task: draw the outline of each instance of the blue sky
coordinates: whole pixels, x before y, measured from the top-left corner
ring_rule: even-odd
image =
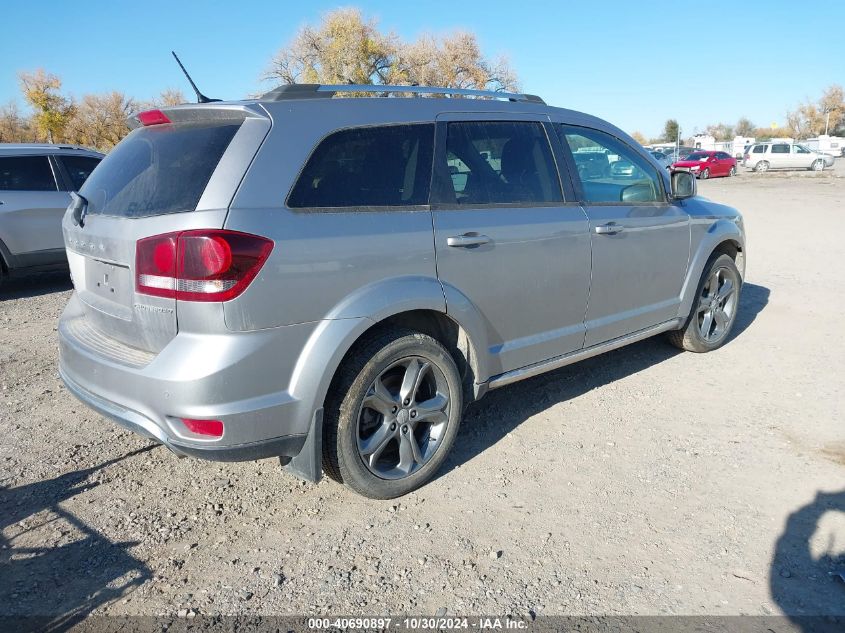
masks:
[[[678,118],[686,135],[717,121],[732,123],[744,114],[759,126],[785,122],[785,111],[806,98],[815,98],[831,83],[845,84],[845,55],[842,51],[845,1],[817,0],[806,3],[791,0],[670,2],[628,1],[566,2],[437,1],[285,2],[219,2],[215,0],[76,1],[44,0],[38,3],[4,2],[0,58],[0,103],[19,98],[16,72],[42,67],[64,79],[64,91],[72,95],[116,89],[140,98],[148,98],[171,86],[192,94],[168,52],[175,48],[205,94],[215,97],[235,98],[273,87],[258,80],[274,52],[292,38],[302,24],[316,23],[323,12],[338,6],[357,6],[380,21],[380,26],[410,40],[427,31],[436,34],[463,28],[477,33],[486,55],[508,55],[527,92],[539,94],[551,104],[594,113],[631,132],[637,129],[650,136],[659,134],[667,117]]]

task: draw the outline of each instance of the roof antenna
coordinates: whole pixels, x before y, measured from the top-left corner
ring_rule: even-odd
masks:
[[[219,99],[212,99],[207,97],[201,93],[185,68],[175,51],[171,51],[171,52],[196,94],[198,103],[204,103],[217,102],[222,101]]]

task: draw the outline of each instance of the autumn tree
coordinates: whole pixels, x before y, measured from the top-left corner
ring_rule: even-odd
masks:
[[[675,142],[678,137],[679,137],[680,127],[677,121],[673,119],[666,120],[664,127],[663,140],[666,142]]]
[[[796,138],[804,138],[824,134],[826,129],[830,134],[845,126],[845,94],[841,85],[832,85],[826,89],[819,100],[815,102],[810,101],[800,104],[796,110],[787,113],[787,124]]]
[[[59,93],[62,83],[58,76],[45,72],[42,68],[32,72],[19,72],[19,82],[25,99],[34,110],[33,121],[38,137],[45,138],[49,142],[58,142],[64,140],[64,131],[74,113],[74,107],[72,101]]]
[[[457,32],[438,39],[431,35],[426,35],[411,43],[402,42],[395,34],[380,32],[376,20],[365,18],[359,9],[347,8],[333,11],[324,15],[319,25],[303,27],[292,40],[275,55],[264,78],[283,83],[372,84],[431,85],[473,89],[514,90],[518,88],[517,77],[503,57],[492,61],[483,55],[475,35],[467,32]]]
[[[70,142],[107,151],[119,142],[129,131],[126,118],[140,108],[137,101],[117,91],[108,93],[85,95],[75,106],[73,115],[68,122],[66,130],[66,138]]]
[[[631,133],[631,137],[640,144],[644,145],[648,143],[648,139],[639,131],[635,131]]]
[[[284,83],[364,84],[384,83],[395,60],[398,39],[392,34],[385,35],[379,32],[375,20],[366,20],[358,9],[346,8],[326,13],[318,27],[306,26],[301,29],[292,41],[275,55],[266,74],[267,79],[276,79]]]

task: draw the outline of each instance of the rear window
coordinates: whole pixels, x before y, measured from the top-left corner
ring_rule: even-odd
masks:
[[[94,169],[99,163],[101,159],[92,157],[63,155],[58,158],[64,166],[70,178],[73,189],[78,191]]]
[[[112,150],[85,182],[80,192],[88,201],[88,213],[127,217],[143,217],[194,210],[213,172],[237,130],[241,124],[180,123],[137,128]]]
[[[57,187],[47,156],[19,156],[17,157],[0,157],[0,191],[56,191]]]
[[[314,151],[289,195],[288,204],[289,208],[336,208],[410,206],[427,204],[431,177],[434,130],[433,123],[352,128],[335,132],[323,140]]]

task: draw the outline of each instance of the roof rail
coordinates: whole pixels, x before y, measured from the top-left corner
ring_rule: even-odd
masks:
[[[399,93],[432,94],[448,96],[469,96],[512,101],[517,102],[545,103],[543,99],[535,95],[482,90],[441,87],[417,86],[385,85],[366,84],[362,85],[287,84],[281,86],[261,96],[261,100],[277,101],[294,99],[330,98],[339,93],[365,92],[370,93]]]

